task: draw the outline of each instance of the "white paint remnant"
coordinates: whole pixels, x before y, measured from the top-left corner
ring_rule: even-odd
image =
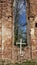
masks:
[[[34,32],[35,32],[34,28],[31,28],[31,38],[33,41],[34,43],[35,41],[35,36]]]
[[[3,57],[4,46],[4,42],[9,39],[11,38],[11,33],[12,35],[11,30],[11,29],[6,28],[3,24],[2,26],[2,59]]]
[[[35,21],[37,21],[37,15],[35,18]]]
[[[12,35],[11,30],[8,30],[5,26],[2,25],[2,43],[3,43],[9,38],[11,38],[11,33]]]
[[[31,28],[31,35],[34,35],[34,28]]]

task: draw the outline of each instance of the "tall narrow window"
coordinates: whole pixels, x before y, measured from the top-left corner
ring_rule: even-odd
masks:
[[[15,10],[14,14],[15,12],[14,17],[15,15],[14,19],[15,17],[14,24],[14,43],[16,46],[16,42],[20,42],[20,39],[22,39],[22,43],[26,43],[24,44],[27,45],[27,33],[26,29],[27,31],[26,23],[27,25],[26,18],[26,0],[16,0],[15,6]]]

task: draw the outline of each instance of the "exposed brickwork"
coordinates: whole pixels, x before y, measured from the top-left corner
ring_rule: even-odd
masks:
[[[13,39],[12,34],[12,27],[13,25],[12,18],[13,20],[12,15],[12,6],[11,5],[12,1],[10,0],[1,0],[0,3],[0,45],[2,50],[1,55],[3,55],[3,58],[10,58],[11,60],[12,56],[11,58],[12,54],[11,56],[12,52],[12,37]],[[3,43],[3,47],[2,49],[2,45]],[[0,51],[1,51],[1,50],[0,49]]]
[[[34,35],[33,33],[31,39],[32,49],[32,59],[37,59],[37,26],[36,28],[35,23],[37,23],[37,0],[30,0],[30,17],[31,15],[30,20],[30,28],[33,29],[34,29]],[[33,16],[33,17],[32,18],[32,16]]]
[[[13,21],[13,8],[12,8],[13,6],[12,5],[13,5],[13,0],[2,0],[0,1],[0,59],[2,56],[4,58],[12,59],[13,62],[19,61],[22,60],[22,61],[26,59],[31,59],[31,56],[32,56],[32,59],[37,59],[37,28],[35,27],[35,23],[37,23],[37,0],[30,0],[30,10],[29,10],[29,8],[28,8],[28,3],[27,3],[27,20],[28,20],[28,16],[30,16],[30,19],[29,20],[30,20],[30,43],[31,43],[31,47],[30,47],[30,44],[27,47],[23,48],[23,56],[21,57],[20,54],[18,52],[20,49],[18,47],[13,45],[13,25],[15,25],[13,24],[14,21]],[[3,48],[2,48],[2,44],[3,44]],[[30,11],[30,13],[28,13]],[[29,21],[28,22],[29,22]],[[33,31],[32,30],[33,30]],[[32,33],[33,32],[33,33]],[[2,51],[3,50],[3,51]]]

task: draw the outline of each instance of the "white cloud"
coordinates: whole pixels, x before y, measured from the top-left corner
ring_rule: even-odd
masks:
[[[22,0],[23,1],[19,2],[19,4],[18,8],[22,10],[19,11],[20,16],[21,15],[26,12],[26,8],[24,4],[23,5],[24,1]]]

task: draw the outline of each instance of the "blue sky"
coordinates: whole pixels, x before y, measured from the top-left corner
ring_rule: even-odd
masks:
[[[25,24],[26,22],[26,3],[24,3],[24,0],[19,0],[22,2],[19,3],[19,7],[17,7],[21,9],[19,12],[19,21],[17,21],[21,24]],[[21,26],[19,27],[21,32],[21,30],[22,30],[22,41],[24,39],[25,41],[26,34],[23,33],[24,32],[26,32],[26,26]],[[21,36],[21,34],[21,33],[18,32],[18,34],[20,34],[19,36]],[[18,38],[19,38],[19,37],[18,37]]]
[[[20,16],[19,14],[19,20],[20,24],[24,24],[26,21],[26,2],[25,5],[23,3],[25,2],[23,0],[19,2],[19,4],[18,8],[20,9],[21,7],[21,10],[19,12]],[[20,27],[25,31],[26,29],[26,27]]]
[[[19,4],[17,8],[17,4],[16,4],[16,1],[14,2],[14,6],[16,9],[20,9],[20,11],[19,11],[19,16],[18,13],[17,13],[19,19],[18,19],[18,25],[20,25],[19,29],[18,29],[18,39],[20,39],[21,33],[20,31],[22,30],[22,32],[26,32],[26,26],[21,26],[20,24],[25,24],[26,23],[26,3],[24,3],[25,0],[19,0]],[[25,34],[22,33],[22,36],[24,36],[25,39]],[[17,12],[16,10],[14,11]],[[15,4],[16,4],[16,7]],[[16,18],[17,19],[17,17]],[[16,14],[16,13],[15,13]],[[15,15],[16,16],[16,15]],[[23,39],[23,38],[22,38]]]

